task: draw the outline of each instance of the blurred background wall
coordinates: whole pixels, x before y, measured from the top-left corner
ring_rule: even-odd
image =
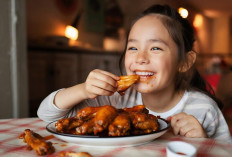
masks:
[[[0,27],[0,118],[27,117],[29,109],[28,106],[28,98],[27,65],[27,61],[26,38],[26,33],[25,4],[25,0],[2,0],[0,3],[0,20],[1,18]]]

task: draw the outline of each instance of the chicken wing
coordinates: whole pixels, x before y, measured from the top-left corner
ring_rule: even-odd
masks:
[[[135,106],[131,108],[123,108],[123,110],[129,113],[130,112],[140,112],[148,114],[149,111],[148,111],[144,105],[139,105]]]
[[[61,157],[92,157],[92,155],[91,155],[87,152],[76,152],[68,151],[66,152],[60,152],[59,155]]]
[[[95,119],[93,118],[89,120],[84,123],[80,126],[76,128],[76,130],[75,134],[80,135],[84,135],[88,134],[89,135],[93,134],[94,130],[95,122],[94,123]]]
[[[150,133],[157,130],[159,127],[158,121],[157,117],[150,114],[147,114],[139,112],[135,113],[137,112],[131,112],[130,115],[131,120],[134,128],[132,133],[135,134],[145,134]]]
[[[50,142],[46,142],[46,141],[43,137],[38,134],[34,132],[29,129],[25,129],[25,130],[19,137],[20,139],[24,139],[24,142],[27,143],[29,151],[30,150],[35,150],[38,155],[45,155],[54,153],[55,149],[52,145],[52,143]]]
[[[100,108],[97,112],[95,117],[94,118],[95,127],[94,128],[94,134],[96,135],[101,132],[108,128],[109,124],[111,124],[111,123],[117,115],[117,111],[115,107],[108,105],[103,106],[101,109]]]
[[[159,124],[156,116],[151,115],[144,105],[138,105],[131,108],[127,108],[117,109],[109,105],[98,107],[88,107],[84,108],[77,113],[76,117],[68,118],[59,120],[55,125],[58,132],[81,135],[87,135],[110,136],[121,136],[134,135],[150,133],[157,130],[159,128]]]
[[[76,117],[77,119],[86,120],[84,121],[91,119],[95,116],[97,111],[103,107],[104,106],[101,106],[97,107],[86,107],[78,111]]]
[[[64,118],[57,121],[57,123],[55,123],[55,125],[57,132],[72,134],[75,134],[75,130],[76,132],[75,128],[80,126],[85,122],[82,120],[78,119],[74,117],[69,117],[71,118]]]
[[[139,75],[129,75],[127,76],[120,76],[120,80],[118,82],[117,80],[118,86],[117,91],[120,95],[124,95],[125,91],[135,83],[139,80]]]
[[[109,129],[109,131],[108,135],[111,136],[125,136],[130,134],[130,132],[129,132],[131,128],[130,119],[128,113],[124,112],[125,113],[120,113],[109,126],[108,131]]]

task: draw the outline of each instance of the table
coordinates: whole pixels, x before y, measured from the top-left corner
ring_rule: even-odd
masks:
[[[226,157],[232,156],[232,144],[226,143],[222,141],[218,141],[211,139],[200,139],[186,138],[179,136],[173,136],[171,132],[167,132],[167,133],[149,143],[143,145],[131,147],[117,147],[111,148],[87,147],[81,146],[63,141],[55,138],[48,140],[52,142],[56,150],[54,154],[47,156],[50,157],[54,157],[59,156],[59,152],[64,151],[88,152],[95,157],[143,157],[166,156],[166,146],[167,142],[172,141],[184,141],[189,143],[193,145],[198,149],[197,154],[198,157]],[[38,118],[24,118],[20,119],[0,119],[0,157],[26,157],[37,156],[35,151],[30,151],[26,149],[27,145],[22,139],[18,139],[18,136],[26,129],[30,129],[42,136],[50,136],[51,134],[46,131],[46,127],[47,123],[42,121]]]

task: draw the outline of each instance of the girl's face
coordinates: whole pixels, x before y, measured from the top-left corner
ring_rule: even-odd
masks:
[[[151,93],[164,91],[168,89],[174,89],[174,85],[175,75],[177,71],[177,66],[178,50],[177,46],[169,34],[168,30],[164,26],[159,18],[160,15],[150,14],[152,15],[147,15],[138,20],[133,26],[129,34],[127,48],[125,56],[125,66],[127,74],[130,75],[135,74],[140,75],[140,80],[136,86],[137,91],[141,93]]]

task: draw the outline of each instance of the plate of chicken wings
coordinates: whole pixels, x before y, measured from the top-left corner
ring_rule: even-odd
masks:
[[[84,146],[105,147],[123,147],[139,145],[147,143],[159,137],[165,133],[171,125],[167,121],[163,119],[150,114],[148,112],[144,105],[138,105],[131,108],[127,108],[117,109],[115,107],[108,105],[97,107],[86,107],[78,111],[76,117],[65,118],[49,123],[46,127],[47,131],[54,135],[57,138],[67,142],[74,143]]]

